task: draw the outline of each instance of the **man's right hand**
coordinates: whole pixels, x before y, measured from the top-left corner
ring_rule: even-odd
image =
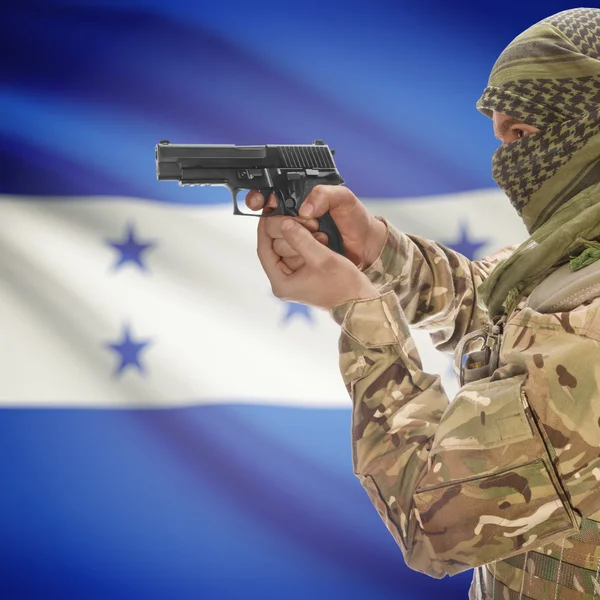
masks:
[[[318,231],[317,218],[329,212],[340,232],[343,242],[345,256],[361,269],[368,267],[377,259],[387,238],[387,229],[384,223],[374,218],[354,194],[346,187],[334,185],[317,185],[310,193],[300,208],[299,215],[295,219],[311,231],[317,240],[326,245],[328,236]],[[304,264],[304,260],[285,240],[281,231],[281,222],[284,217],[276,216],[266,219],[266,232],[273,240],[273,249],[283,260],[286,265],[294,271],[298,269]],[[277,207],[275,196],[271,194],[266,208],[263,196],[258,190],[251,190],[246,197],[246,205],[253,211]]]

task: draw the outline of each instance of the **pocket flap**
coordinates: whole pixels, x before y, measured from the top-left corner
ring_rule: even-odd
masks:
[[[521,397],[521,388],[526,376],[525,374],[495,381],[487,379],[465,385],[447,409],[435,435],[432,447],[431,454],[454,450],[473,450],[491,448],[532,438],[533,434],[529,423]]]
[[[446,564],[446,569],[452,574],[522,552],[530,547],[535,547],[576,532],[577,527],[562,502],[543,461],[537,461],[496,474],[441,486],[419,492],[414,497],[417,517],[428,539],[435,557]]]

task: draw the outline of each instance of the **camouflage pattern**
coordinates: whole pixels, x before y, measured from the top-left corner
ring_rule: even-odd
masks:
[[[382,294],[392,290],[398,298],[403,312],[410,325],[429,330],[434,344],[439,351],[452,352],[464,335],[475,329],[480,329],[488,320],[487,313],[477,305],[475,291],[493,270],[498,263],[510,257],[516,246],[508,247],[481,261],[471,262],[462,255],[421,237],[402,234],[384,219],[377,217],[388,226],[388,237],[379,258],[364,272]]]
[[[380,298],[346,303],[330,311],[341,327],[339,367],[353,403],[352,441],[354,470],[410,567],[438,578],[476,567],[470,598],[600,598],[600,402],[600,298],[587,302],[568,313],[542,314],[528,307],[524,298],[509,316],[501,346],[500,365],[491,377],[464,385],[450,402],[437,375],[425,373],[408,327],[427,328],[439,350],[452,351],[464,334],[486,325],[486,314],[478,307],[476,289],[497,262],[511,252],[509,248],[486,260],[471,262],[461,255],[434,242],[401,233],[388,223],[388,238],[379,259],[365,271],[381,293]]]

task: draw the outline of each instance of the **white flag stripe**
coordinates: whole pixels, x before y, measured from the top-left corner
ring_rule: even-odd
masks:
[[[338,328],[324,311],[310,309],[310,320],[300,312],[285,320],[289,307],[274,297],[256,256],[256,220],[233,217],[230,206],[186,206],[123,198],[39,199],[1,196],[0,201],[0,242],[3,256],[0,266],[0,327],[12,346],[4,351],[0,379],[0,402],[10,406],[150,407],[223,402],[271,403],[317,407],[346,407],[350,404],[339,374],[337,352]],[[385,215],[405,231],[444,241],[452,238],[465,218],[476,236],[490,242],[486,252],[524,239],[522,224],[501,193],[489,190],[459,196],[398,202],[366,201],[372,213]],[[107,242],[123,242],[130,224],[139,242],[156,244],[142,253],[147,272],[130,262],[115,270],[119,252]],[[124,326],[129,325],[132,340],[150,344],[138,353],[144,374],[131,365],[118,375],[119,354],[107,346],[122,341]],[[457,386],[449,376],[448,358],[434,351],[423,332],[414,332],[427,370],[442,373],[448,392],[452,395]]]

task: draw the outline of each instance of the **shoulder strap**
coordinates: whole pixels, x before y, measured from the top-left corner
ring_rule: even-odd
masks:
[[[550,313],[570,311],[587,300],[595,298],[600,296],[600,260],[576,271],[572,271],[568,263],[558,268],[545,279],[533,290],[528,299],[527,306],[539,312]]]

